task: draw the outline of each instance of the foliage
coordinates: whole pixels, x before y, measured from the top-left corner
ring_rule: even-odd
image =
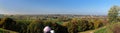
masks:
[[[16,29],[18,30],[15,31],[22,33],[26,33],[27,29],[27,27],[30,23],[31,22],[33,21],[29,21],[25,20],[26,21],[16,21],[16,27],[17,25]],[[29,23],[28,24],[28,22],[29,22]]]
[[[71,33],[77,33],[77,22],[76,18],[73,18],[68,24],[68,32]]]
[[[8,33],[10,32],[5,30],[1,28],[0,28],[0,33]]]
[[[94,33],[119,33],[120,31],[120,26],[119,28],[120,24],[119,22],[115,23],[112,23],[101,28],[97,29]]]
[[[96,31],[93,33],[107,33],[107,32],[106,28],[102,28],[102,29]]]
[[[28,27],[27,32],[28,33],[43,33],[43,27],[44,29],[43,21],[39,20],[36,20],[31,23],[30,24]]]
[[[96,29],[102,26],[103,26],[103,25],[102,21],[98,20],[96,20],[92,23],[94,23],[94,28]]]
[[[19,33],[17,32],[8,30],[1,28],[0,29],[0,33]]]
[[[108,16],[109,22],[113,22],[113,21],[117,22],[117,19],[119,10],[118,6],[114,6],[112,7],[111,7],[108,13]]]
[[[78,30],[79,32],[83,31],[90,30],[94,29],[94,24],[91,22],[86,21],[88,20],[82,20],[78,22]]]
[[[18,18],[19,19],[15,18],[18,20],[16,20],[13,18],[2,18],[0,22],[1,26],[5,29],[11,30],[21,33],[43,33],[43,28],[46,26],[50,26],[51,29],[55,31],[55,33],[62,33],[60,32],[65,33],[75,33],[85,31],[90,30],[101,27],[102,26],[103,26],[101,22],[101,20],[97,20],[99,19],[91,21],[88,19],[84,19],[76,18],[70,19],[64,18],[64,20],[60,19],[60,20],[56,18],[55,19],[51,18],[47,18],[46,20],[41,19],[37,19],[33,20],[35,19],[31,20],[33,19],[28,20],[30,19],[26,19],[24,18],[23,20]],[[9,28],[11,29],[8,29]]]
[[[111,29],[113,33],[120,33],[120,23],[115,23],[111,25],[110,24],[110,29]]]
[[[9,18],[5,18],[7,17],[3,18],[2,17],[1,24],[2,28],[15,31],[16,29],[15,30],[16,24],[16,23],[13,19]]]
[[[67,31],[67,27],[65,27],[58,24],[60,23],[50,21],[48,22],[44,22],[44,26],[50,26],[52,30],[55,30],[55,33],[62,33],[60,32],[65,33],[69,33]]]

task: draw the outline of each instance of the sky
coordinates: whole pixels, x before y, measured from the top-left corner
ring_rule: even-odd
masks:
[[[115,5],[120,6],[120,0],[0,0],[0,14],[70,14],[85,15],[107,15],[108,11],[111,7]]]

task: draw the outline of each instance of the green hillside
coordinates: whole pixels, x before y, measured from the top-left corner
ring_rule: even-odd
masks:
[[[13,31],[7,30],[0,28],[0,33],[18,33]]]

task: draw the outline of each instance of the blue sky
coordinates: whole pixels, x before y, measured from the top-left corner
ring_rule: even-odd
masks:
[[[0,14],[72,14],[87,15],[107,15],[108,11],[110,8],[111,7],[114,5],[116,5],[120,6],[120,0],[0,0]]]

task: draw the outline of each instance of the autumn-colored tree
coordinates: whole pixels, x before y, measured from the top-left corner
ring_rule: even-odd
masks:
[[[68,24],[68,32],[71,33],[77,33],[77,22],[78,22],[76,18],[73,18]]]
[[[96,21],[92,19],[92,22],[90,18],[90,20],[88,19],[79,19],[77,23],[77,30],[80,32],[90,30],[96,29],[95,28],[96,24],[95,26],[96,23],[93,22],[97,22]],[[96,27],[104,26],[100,23],[98,23],[98,26]],[[100,22],[102,21],[98,21]]]
[[[94,29],[94,27],[93,23],[86,20],[80,20],[78,23],[78,31],[80,32],[88,30]]]
[[[94,22],[94,28],[96,29],[102,26],[103,26],[103,24],[101,20],[97,19],[98,20],[94,20],[93,24]]]

